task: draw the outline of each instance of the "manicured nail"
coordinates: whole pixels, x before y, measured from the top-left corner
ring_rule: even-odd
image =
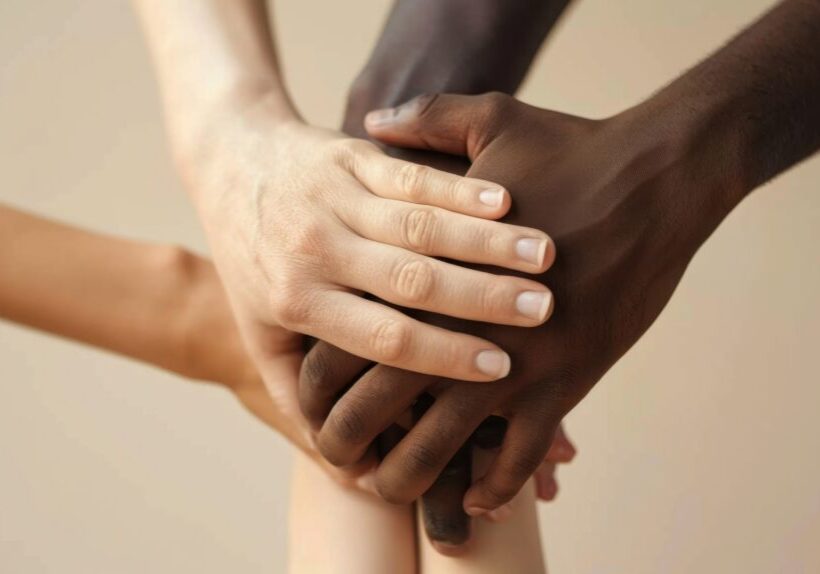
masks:
[[[543,265],[544,259],[546,252],[548,241],[547,239],[524,238],[519,240],[516,244],[516,254],[523,260],[538,266]]]
[[[513,512],[511,507],[509,504],[505,504],[487,513],[489,519],[495,522],[503,522],[507,520],[511,517]]]
[[[496,207],[500,206],[503,200],[504,190],[500,188],[491,188],[483,190],[479,194],[479,201],[485,205],[492,207]]]
[[[516,299],[516,308],[518,312],[525,316],[536,320],[541,321],[546,317],[552,298],[551,292],[526,291],[519,294]]]
[[[488,512],[488,510],[483,508],[477,507],[469,507],[464,510],[469,516],[476,517],[482,516]]]
[[[497,379],[505,377],[509,374],[511,364],[509,355],[502,351],[492,350],[486,350],[478,353],[475,360],[476,367],[483,373]]]
[[[396,108],[386,108],[370,111],[365,117],[365,124],[372,126],[382,126],[391,123],[395,120],[397,113]]]

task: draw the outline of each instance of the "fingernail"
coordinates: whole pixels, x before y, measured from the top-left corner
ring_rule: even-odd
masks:
[[[510,357],[504,351],[490,350],[486,350],[478,353],[475,360],[476,367],[483,373],[498,379],[505,377],[509,374],[510,368]]]
[[[372,126],[379,126],[391,123],[395,120],[396,114],[396,108],[386,108],[370,111],[365,117],[365,124]]]
[[[509,519],[512,515],[512,509],[509,504],[505,504],[487,513],[488,518],[495,522],[503,522]]]
[[[488,510],[483,508],[477,507],[469,507],[464,510],[469,516],[476,517],[486,514]]]
[[[550,292],[524,291],[517,296],[515,305],[518,312],[527,317],[541,321],[546,317],[551,302],[552,296]]]
[[[516,244],[516,254],[523,260],[538,266],[543,265],[545,255],[548,241],[544,239],[525,238],[519,240]]]
[[[504,190],[500,188],[491,188],[483,190],[479,194],[479,201],[485,205],[492,207],[496,207],[500,206],[503,200]]]

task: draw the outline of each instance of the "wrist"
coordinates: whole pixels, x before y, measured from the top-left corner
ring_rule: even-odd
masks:
[[[196,113],[196,118],[185,123],[183,127],[172,131],[172,155],[177,169],[185,183],[185,187],[195,205],[202,211],[215,203],[214,193],[219,194],[227,190],[224,184],[234,176],[237,160],[246,163],[251,154],[257,153],[261,139],[272,142],[289,137],[295,126],[303,124],[301,118],[287,99],[280,92],[260,87],[245,86],[211,106]]]
[[[664,246],[671,261],[677,252],[686,262],[723,220],[743,199],[750,189],[750,177],[747,169],[745,143],[737,130],[736,112],[727,100],[703,98],[700,94],[690,97],[662,93],[611,119],[614,126],[622,135],[621,139],[628,148],[633,168],[637,173],[636,192],[645,187],[652,192],[647,199],[649,207],[644,215],[647,221],[656,223],[657,244]]]
[[[153,276],[158,278],[162,284],[162,296],[152,317],[155,322],[158,340],[163,340],[167,354],[162,366],[188,378],[213,382],[232,388],[236,384],[240,383],[252,368],[246,355],[222,285],[212,264],[207,260],[182,248],[174,246],[157,246],[149,257]]]

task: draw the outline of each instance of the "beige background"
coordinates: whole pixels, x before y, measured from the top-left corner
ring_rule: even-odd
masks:
[[[755,194],[731,216],[698,255],[668,309],[648,335],[569,418],[569,430],[581,450],[578,460],[561,474],[562,492],[557,502],[542,509],[543,532],[553,573],[820,572],[820,390],[817,361],[820,336],[820,191],[820,161],[814,159]],[[5,324],[0,324],[0,569],[10,573],[283,572],[289,455],[285,443],[251,419],[221,391],[193,384],[128,361]],[[102,0],[0,1],[0,200],[98,230],[203,247],[202,236],[169,165],[150,66],[128,3]],[[571,14],[535,66],[521,97],[530,103],[600,117],[637,101],[696,61],[773,2],[769,0],[585,0]],[[310,119],[325,125],[337,125],[346,87],[367,54],[389,1],[280,0],[278,31],[296,101]]]

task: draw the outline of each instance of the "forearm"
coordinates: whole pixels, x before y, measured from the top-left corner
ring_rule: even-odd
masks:
[[[344,128],[347,133],[365,137],[361,122],[365,114],[373,108],[395,105],[422,93],[444,92],[473,94],[494,91],[512,93],[518,88],[539,48],[571,0],[509,0],[502,2],[495,0],[398,0],[392,9],[381,36],[368,62],[351,88]]]
[[[263,99],[270,114],[287,120],[297,116],[280,76],[265,0],[259,0],[134,0],[156,68],[174,153],[180,155],[194,154],[208,137],[207,131],[221,111]]]
[[[9,320],[115,352],[177,372],[185,370],[185,336],[182,311],[185,307],[191,273],[199,259],[175,247],[144,244],[95,234],[45,220],[0,206],[0,270],[0,316]]]
[[[722,157],[723,186],[726,191],[725,203],[730,209],[753,189],[815,152],[820,146],[820,17],[820,0],[787,0],[780,3],[714,55],[697,66],[647,102],[651,109],[663,109],[665,126],[682,126],[684,134],[704,143],[709,150]]]

